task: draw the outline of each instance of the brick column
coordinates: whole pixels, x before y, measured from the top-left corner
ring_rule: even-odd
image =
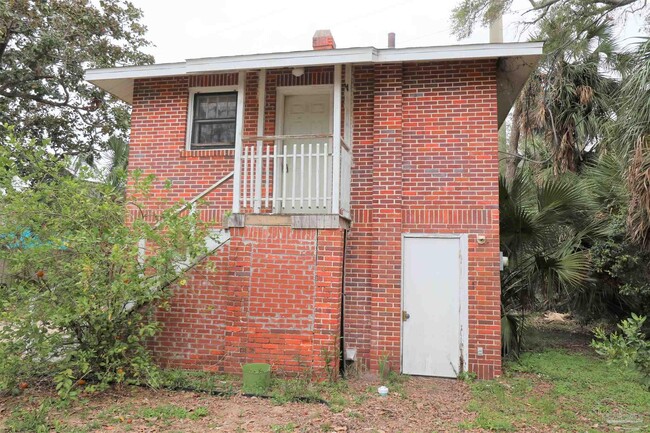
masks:
[[[324,371],[326,360],[333,371],[338,371],[339,351],[340,346],[339,342],[341,319],[341,299],[343,260],[344,249],[343,244],[343,229],[325,229],[317,231],[316,262],[313,335],[312,352],[312,364],[317,374]]]
[[[378,360],[383,356],[388,355],[391,369],[399,371],[400,367],[401,287],[402,186],[402,64],[379,64],[375,69],[374,110],[373,138],[374,144],[372,166],[373,187],[372,191],[373,201],[372,234],[373,246],[371,288],[371,370],[378,369]]]

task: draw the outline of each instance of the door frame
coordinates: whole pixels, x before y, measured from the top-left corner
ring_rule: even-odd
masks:
[[[301,95],[329,95],[329,102],[328,106],[330,111],[329,116],[329,128],[333,136],[333,108],[334,84],[320,84],[317,85],[277,86],[276,91],[275,130],[276,135],[284,135],[284,122],[285,118],[284,113],[286,96]],[[285,174],[279,170],[279,167],[274,167],[274,191],[278,191],[281,181],[281,177]],[[283,140],[276,139],[274,152],[277,155]],[[281,206],[277,209],[274,201],[273,208],[273,213],[281,213]]]
[[[468,346],[469,322],[468,313],[468,234],[423,233],[403,233],[401,244],[401,277],[400,308],[400,372],[403,372],[404,356],[403,352],[404,348],[404,321],[402,320],[401,313],[404,309],[404,295],[405,287],[404,283],[405,255],[405,244],[407,239],[414,238],[453,239],[458,239],[460,243],[460,276],[459,295],[460,309],[459,313],[460,325],[459,334],[460,338],[461,352],[463,360],[462,371],[468,371],[468,357],[469,353]]]

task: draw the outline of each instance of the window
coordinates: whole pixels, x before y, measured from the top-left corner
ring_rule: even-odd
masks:
[[[237,92],[229,92],[227,93],[194,93],[190,143],[190,149],[196,149],[233,148],[235,143],[236,126]]]

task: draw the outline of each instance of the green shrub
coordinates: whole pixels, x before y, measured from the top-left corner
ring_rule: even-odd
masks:
[[[74,397],[80,390],[95,391],[111,383],[136,382],[157,385],[158,377],[145,343],[160,329],[154,314],[157,308],[165,306],[172,293],[172,282],[183,284],[181,263],[205,253],[206,230],[193,215],[180,214],[167,203],[161,203],[161,208],[167,208],[152,222],[137,218],[129,223],[129,210],[141,208],[137,199],[149,198],[149,191],[156,179],[135,173],[132,179],[132,202],[126,203],[121,192],[110,185],[97,181],[93,173],[86,169],[71,175],[69,162],[52,156],[47,149],[32,142],[13,138],[14,146],[0,148],[0,260],[4,260],[9,273],[6,284],[0,285],[0,391],[12,391],[20,382],[54,381],[61,397]],[[18,148],[21,162],[29,161],[29,172],[25,173],[13,154]],[[146,239],[146,255],[138,247],[141,239]]]
[[[634,366],[641,374],[644,383],[650,390],[650,344],[642,330],[646,317],[634,314],[629,318],[624,320],[617,325],[621,333],[617,332],[608,335],[601,327],[595,330],[596,339],[591,344],[599,354],[606,356],[609,360],[620,362],[627,366]]]

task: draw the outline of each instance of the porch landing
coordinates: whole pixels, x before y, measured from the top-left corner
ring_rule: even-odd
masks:
[[[293,229],[342,229],[346,230],[350,228],[350,220],[344,217],[333,214],[304,214],[300,215],[276,214],[262,214],[234,213],[224,218],[223,228],[242,228],[248,226],[282,226],[289,227]]]

